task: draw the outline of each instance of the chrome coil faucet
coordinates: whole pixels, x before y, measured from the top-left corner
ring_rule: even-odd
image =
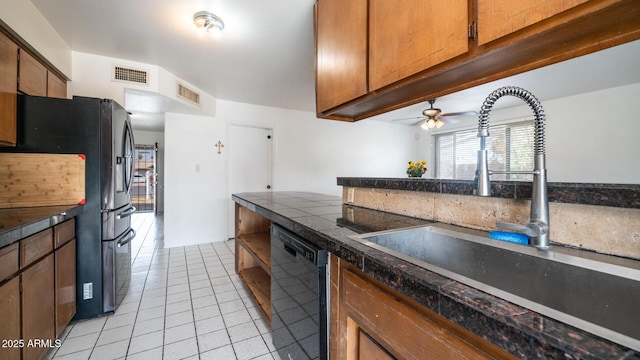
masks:
[[[483,196],[490,196],[490,175],[497,174],[533,174],[533,184],[530,215],[530,221],[526,225],[499,222],[495,225],[500,228],[521,232],[531,237],[531,244],[541,249],[547,249],[549,245],[549,214],[545,159],[544,130],[545,115],[541,104],[537,98],[527,90],[517,87],[508,86],[500,88],[492,92],[485,100],[481,108],[479,117],[478,134],[480,140],[475,181],[476,195]],[[488,156],[485,147],[486,139],[489,135],[489,114],[496,101],[506,95],[515,96],[526,102],[533,111],[535,116],[534,141],[534,169],[530,171],[494,171],[488,169]]]

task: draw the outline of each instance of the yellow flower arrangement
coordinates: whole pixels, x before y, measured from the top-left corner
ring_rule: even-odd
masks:
[[[421,177],[427,170],[426,164],[426,160],[422,160],[420,161],[409,161],[408,164],[408,168],[406,172],[409,176],[410,177]]]

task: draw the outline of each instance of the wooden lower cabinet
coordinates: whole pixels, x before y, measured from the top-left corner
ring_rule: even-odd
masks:
[[[331,322],[331,358],[344,360],[369,359],[509,359],[516,357],[431,311],[407,299],[374,280],[342,260],[332,257],[331,284],[331,299],[332,303]]]
[[[358,342],[358,358],[363,359],[387,360],[391,360],[395,359],[392,355],[387,352],[384,348],[363,331],[359,331]]]
[[[76,313],[76,240],[73,239],[62,246],[55,251],[55,336],[57,339]]]
[[[48,341],[53,342],[55,339],[55,315],[54,298],[55,294],[54,281],[54,254],[52,253],[22,272],[22,338],[25,342],[23,349],[23,360],[40,359],[45,356],[49,349],[48,345],[40,344],[40,341]]]
[[[73,218],[0,249],[0,340],[3,341],[0,348],[0,360],[38,360],[44,358],[51,348],[60,344],[57,340],[76,312],[76,253],[75,222]]]
[[[11,360],[20,358],[21,346],[17,342],[21,339],[20,328],[20,319],[21,315],[20,306],[20,278],[16,276],[0,286],[0,317],[1,321],[0,332],[0,340],[3,341],[0,351],[0,360]]]

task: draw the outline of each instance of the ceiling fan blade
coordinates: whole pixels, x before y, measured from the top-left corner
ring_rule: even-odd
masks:
[[[479,114],[475,111],[464,111],[462,112],[457,112],[440,114],[439,117],[455,117],[468,116],[477,115]]]
[[[401,118],[389,120],[394,122],[397,121],[401,121],[416,120],[420,120],[422,121],[426,118],[423,116],[415,116],[417,117],[413,117]]]

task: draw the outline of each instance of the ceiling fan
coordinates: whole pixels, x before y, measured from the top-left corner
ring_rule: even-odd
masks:
[[[448,113],[442,113],[441,109],[433,107],[436,99],[428,100],[430,108],[426,109],[422,112],[423,116],[419,117],[412,117],[410,118],[396,119],[392,121],[397,121],[414,119],[418,119],[420,120],[410,125],[416,125],[422,123],[421,127],[426,130],[434,128],[439,128],[443,126],[445,122],[441,119],[447,117],[449,118],[456,117],[473,115],[477,115],[477,112],[473,111],[469,111]]]

